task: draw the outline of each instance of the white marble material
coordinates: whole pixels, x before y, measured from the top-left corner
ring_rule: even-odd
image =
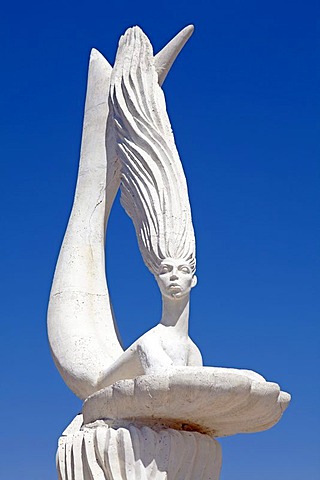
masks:
[[[74,393],[83,399],[95,391],[96,379],[100,372],[105,370],[123,351],[117,338],[105,275],[105,222],[119,186],[120,178],[114,158],[107,158],[105,143],[105,135],[108,112],[107,98],[109,89],[110,76],[112,68],[97,50],[91,50],[86,101],[84,116],[80,163],[73,207],[57,264],[51,291],[48,313],[48,333],[52,354],[56,365],[64,380]],[[114,179],[108,181],[108,189],[106,188],[107,178]]]
[[[195,272],[195,240],[186,180],[167,113],[164,95],[159,85],[151,43],[138,26],[128,30],[120,40],[114,67],[111,75],[109,101],[110,113],[112,113],[117,155],[120,161],[121,177],[121,203],[132,220],[134,225],[141,254],[146,265],[157,278],[161,270],[161,264],[166,258],[171,258],[187,265],[190,273]]]
[[[186,181],[166,110],[164,95],[158,83],[158,78],[151,44],[139,27],[134,27],[121,37],[114,67],[111,74],[109,98],[110,118],[110,135],[113,139],[110,144],[115,145],[114,154],[119,160],[119,166],[121,177],[121,202],[134,224],[141,253],[147,266],[154,275],[161,291],[163,308],[160,323],[141,337],[123,353],[107,368],[102,370],[96,382],[96,389],[100,389],[122,379],[134,378],[144,374],[156,374],[178,366],[202,366],[202,361],[200,351],[188,336],[189,306],[190,290],[198,283],[195,274],[195,241]]]
[[[279,385],[265,380],[262,376],[250,371],[212,367],[176,367],[161,375],[146,375],[130,380],[122,380],[92,395],[83,403],[83,424],[91,424],[104,418],[109,425],[117,426],[132,422],[136,424],[196,431],[216,437],[228,436],[240,433],[251,433],[269,429],[279,421],[290,400],[290,395],[281,391]]]
[[[60,438],[57,456],[59,480],[120,480],[124,479],[189,480],[218,480],[221,466],[221,449],[214,437],[262,431],[276,425],[290,400],[290,395],[281,391],[279,386],[250,371],[202,366],[201,352],[188,335],[190,292],[197,283],[196,270],[195,240],[187,184],[166,109],[165,99],[161,86],[175,58],[194,30],[191,25],[184,29],[155,57],[150,42],[139,27],[130,28],[120,40],[114,68],[95,50],[91,52],[78,179],[73,207],[59,257],[52,287],[48,312],[48,330],[50,346],[55,363],[64,380],[73,392],[85,401],[81,415],[76,416]],[[159,324],[147,332],[124,351],[121,345],[109,295],[105,272],[105,244],[107,223],[115,196],[120,187],[122,206],[133,221],[143,261],[155,277],[162,296],[162,314]]]
[[[51,291],[48,313],[48,333],[52,356],[61,375],[71,390],[82,399],[93,393],[106,384],[103,379],[123,352],[119,338],[109,295],[105,272],[105,239],[109,214],[120,183],[120,170],[116,155],[112,129],[109,124],[114,120],[109,115],[108,96],[112,68],[107,61],[97,50],[93,49],[90,58],[79,170],[73,207],[57,264]],[[154,62],[157,73],[159,84],[163,82],[174,60],[193,31],[193,26],[184,28],[163,50],[156,55]],[[131,375],[132,367],[127,365],[126,378]],[[144,373],[140,370],[133,369],[132,375]]]
[[[87,428],[60,438],[57,456],[57,467],[59,480],[183,480],[218,480],[221,467],[221,449],[219,443],[207,435],[200,434],[196,432],[185,432],[167,428],[156,430],[145,426],[140,428],[132,425],[115,429],[102,424],[92,428]]]

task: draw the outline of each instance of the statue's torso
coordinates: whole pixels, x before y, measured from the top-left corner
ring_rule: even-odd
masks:
[[[173,327],[170,327],[159,324],[145,334],[137,341],[137,345],[146,356],[148,366],[153,367],[157,370],[171,366],[175,366],[202,365],[201,355],[198,348],[188,336],[184,335]]]

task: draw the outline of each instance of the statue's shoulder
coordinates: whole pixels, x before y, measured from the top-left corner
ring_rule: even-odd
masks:
[[[160,329],[158,324],[146,332],[140,337],[136,340],[132,346],[140,346],[152,343],[156,341],[161,338],[161,327]]]

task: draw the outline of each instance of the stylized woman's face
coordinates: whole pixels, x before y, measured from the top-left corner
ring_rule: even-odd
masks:
[[[171,298],[180,298],[190,293],[191,288],[195,286],[197,282],[197,277],[193,274],[189,264],[180,259],[166,258],[161,262],[158,275],[156,277],[161,293],[165,296]]]

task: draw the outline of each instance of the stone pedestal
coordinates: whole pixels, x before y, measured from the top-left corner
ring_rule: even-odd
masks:
[[[269,382],[253,371],[208,367],[178,367],[162,375],[144,375],[132,380],[122,380],[93,394],[84,402],[83,411],[63,434],[59,441],[57,460],[59,480],[218,480],[221,467],[221,448],[215,437],[266,430],[278,422],[290,399],[290,395],[281,391],[277,384]]]
[[[207,435],[196,432],[178,431],[170,428],[157,430],[149,427],[137,427],[132,424],[125,427],[113,428],[102,422],[90,427],[84,427],[81,431],[61,437],[59,443],[57,459],[58,474],[59,480],[179,480],[218,480],[221,467],[221,448],[218,442]]]

